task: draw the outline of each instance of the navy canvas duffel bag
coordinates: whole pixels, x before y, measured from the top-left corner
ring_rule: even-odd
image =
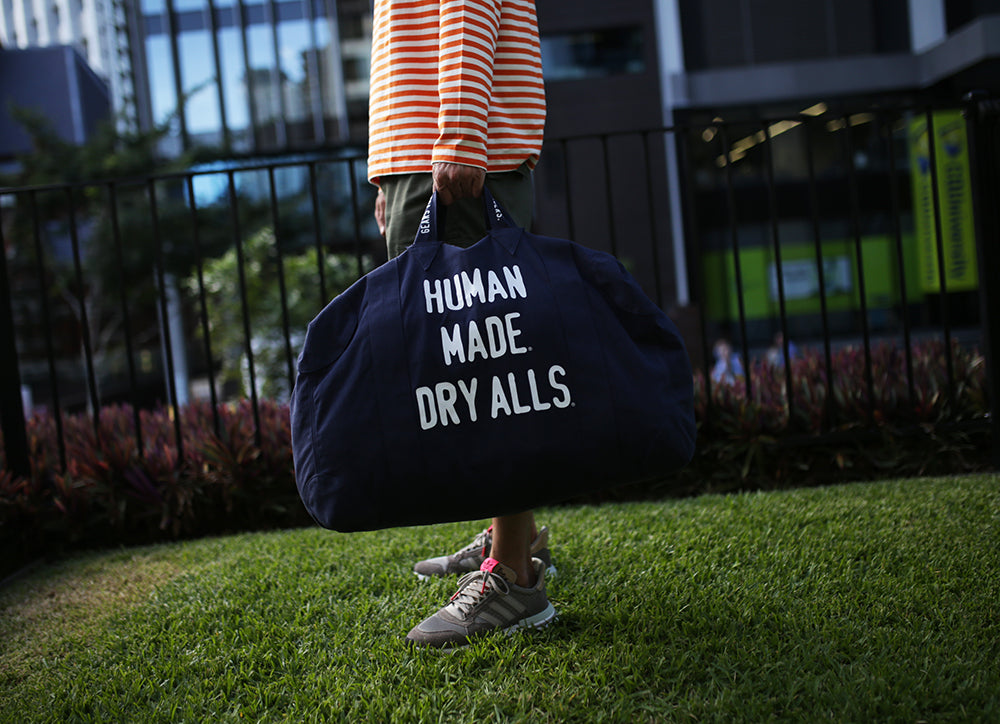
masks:
[[[661,477],[684,466],[693,454],[695,439],[691,366],[678,330],[613,256],[564,240],[533,235],[514,225],[484,189],[489,233],[467,250],[438,242],[439,208],[432,196],[413,245],[339,294],[310,324],[298,362],[298,374],[291,401],[292,442],[297,485],[305,506],[319,524],[340,532],[483,518],[518,512],[617,485]]]

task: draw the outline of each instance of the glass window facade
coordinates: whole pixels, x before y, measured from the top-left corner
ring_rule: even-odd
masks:
[[[554,81],[590,78],[625,73],[639,73],[645,70],[641,27],[635,26],[622,28],[608,28],[542,36],[541,44],[544,77],[549,81]]]
[[[222,127],[217,78],[210,34],[206,30],[180,34],[178,41],[178,51],[182,88],[185,99],[184,108],[185,127],[190,135],[205,143],[216,144],[221,140]]]
[[[252,146],[249,99],[244,52],[241,33],[237,27],[221,28],[218,35],[220,68],[219,77],[222,88],[230,144],[235,151],[248,151]]]
[[[148,105],[146,116],[156,125],[171,119],[172,144],[218,146],[242,153],[286,151],[353,141],[364,143],[358,131],[366,127],[367,85],[353,75],[367,74],[367,63],[342,63],[338,12],[353,41],[370,48],[370,8],[367,1],[347,0],[336,4],[316,0],[139,0],[143,41],[137,51],[145,55],[137,65],[147,69],[147,83],[139,101]],[[364,92],[365,98],[347,98]]]
[[[176,111],[178,102],[173,67],[170,40],[165,34],[147,38],[145,45],[149,85],[152,120],[154,124],[160,125],[168,121]]]

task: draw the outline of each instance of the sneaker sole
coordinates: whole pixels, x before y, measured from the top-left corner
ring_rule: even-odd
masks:
[[[557,611],[550,602],[544,610],[539,613],[521,620],[502,630],[500,632],[509,637],[518,631],[525,630],[539,630],[553,623],[558,617]],[[474,642],[469,642],[448,646],[431,646],[423,645],[413,641],[408,641],[411,647],[419,649],[430,650],[442,654],[453,654],[468,648]]]
[[[539,613],[521,620],[504,630],[508,636],[518,630],[525,629],[541,629],[553,622],[558,615],[553,605],[549,602],[546,608]]]

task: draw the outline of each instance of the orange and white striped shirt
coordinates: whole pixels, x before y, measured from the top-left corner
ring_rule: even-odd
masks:
[[[479,167],[492,172],[514,170],[526,161],[533,167],[541,150],[545,116],[545,100],[534,0],[375,0],[371,72],[368,173],[373,182],[381,175],[430,172],[433,162],[451,162]]]

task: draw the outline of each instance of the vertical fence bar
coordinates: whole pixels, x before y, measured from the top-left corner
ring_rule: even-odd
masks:
[[[704,307],[707,296],[705,288],[705,278],[703,266],[703,252],[699,245],[694,243],[700,230],[697,200],[697,186],[693,165],[689,162],[687,143],[679,144],[680,166],[687,170],[687,180],[690,185],[689,192],[685,194],[687,205],[686,214],[689,220],[686,239],[690,243],[687,256],[690,262],[688,272],[690,288],[693,292],[694,296],[692,301],[696,304],[698,321],[698,332],[701,344],[702,370],[705,387],[705,415],[704,424],[707,428],[711,426],[713,414],[711,373],[712,369],[712,361],[711,346],[708,340],[708,327]],[[652,192],[650,188],[651,215],[656,216],[656,210],[652,206]],[[644,154],[647,159],[647,169],[650,155],[644,145]],[[657,279],[659,279],[659,264],[657,264]],[[650,180],[647,175],[647,187],[650,187]],[[678,131],[674,130],[675,138]]]
[[[750,371],[749,347],[747,337],[746,311],[743,290],[742,264],[740,259],[738,225],[735,191],[732,175],[732,165],[727,124],[721,122],[719,135],[722,149],[725,173],[726,194],[729,213],[730,239],[733,257],[742,351],[746,394],[748,400],[753,399],[752,377]]]
[[[612,188],[612,181],[609,161],[608,138],[608,134],[601,134],[602,157],[604,176],[605,190],[611,250],[612,255],[617,258],[618,254],[618,249],[615,218],[614,211],[614,202]]]
[[[844,151],[848,177],[849,209],[855,252],[855,259],[865,360],[865,379],[868,398],[868,422],[874,422],[875,394],[872,364],[871,341],[863,258],[863,247],[860,217],[860,204],[856,170],[853,153],[850,117],[845,115],[843,119]]]
[[[42,323],[46,349],[53,417],[56,427],[57,441],[61,470],[66,471],[67,461],[58,380],[52,336],[52,323],[49,301],[47,272],[44,259],[45,255],[42,238],[37,196],[37,192],[33,190],[28,193],[33,232],[34,249],[36,256],[36,268],[42,312]]]
[[[929,159],[934,216],[934,228],[936,239],[936,253],[941,310],[949,397],[954,399],[954,366],[952,356],[952,344],[944,248],[943,221],[939,188],[939,179],[936,148],[936,131],[933,118],[933,111],[929,106],[925,111],[928,141]]]
[[[278,270],[279,293],[281,301],[282,327],[285,350],[287,372],[290,390],[294,384],[295,374],[293,360],[293,354],[290,337],[290,323],[287,299],[287,293],[281,240],[279,208],[275,180],[275,171],[273,166],[267,166],[270,197],[270,209],[275,241],[275,251]]]
[[[0,204],[0,366],[5,372],[0,382],[0,427],[3,433],[4,451],[7,467],[14,476],[26,478],[31,474],[24,406],[21,394],[21,380],[12,303],[13,290],[7,266],[7,245],[3,233],[2,204]]]
[[[571,199],[571,176],[569,170],[569,154],[568,141],[565,139],[560,139],[560,143],[563,159],[563,177],[565,193],[565,205],[567,220],[567,235],[569,239],[575,239],[575,228],[573,218],[573,205]]]
[[[320,301],[318,309],[323,309],[329,300],[327,295],[325,271],[325,254],[320,222],[316,165],[316,161],[310,161],[309,165],[310,193],[313,217],[314,241],[317,257],[317,268],[319,279],[319,291]]]
[[[86,283],[83,273],[73,191],[72,187],[67,186],[66,190],[69,212],[70,236],[76,285],[78,289],[80,322],[84,352],[84,358],[89,400],[91,408],[95,439],[99,440],[100,404],[94,366],[91,335],[86,300]]]
[[[192,238],[196,259],[196,271],[198,288],[199,310],[200,322],[202,329],[208,374],[209,390],[213,421],[213,428],[217,436],[221,431],[221,421],[218,408],[218,398],[215,377],[215,368],[212,350],[206,291],[204,281],[204,255],[201,243],[197,201],[194,189],[193,175],[187,174],[186,182],[192,230]]]
[[[773,140],[769,124],[764,122],[762,129],[766,153],[766,176],[772,247],[774,258],[779,307],[779,321],[783,342],[780,353],[784,361],[783,370],[785,378],[785,401],[787,406],[790,426],[793,417],[794,403],[789,347],[786,301],[779,224],[779,215],[774,168]]]
[[[255,441],[259,448],[262,444],[262,437],[258,398],[256,388],[256,378],[247,292],[245,265],[242,236],[234,171],[230,169],[227,174],[228,178],[228,193],[229,199],[234,241],[237,254],[237,264],[239,288],[245,345],[245,351],[247,355],[252,413],[254,419]]]
[[[354,245],[357,268],[357,277],[359,278],[363,276],[365,272],[364,268],[363,251],[361,236],[360,218],[359,201],[357,189],[357,174],[355,166],[355,159],[349,159],[346,163],[348,163],[353,230],[354,232]]]
[[[158,288],[158,299],[161,324],[161,345],[166,365],[169,404],[173,413],[173,423],[178,459],[183,459],[184,451],[180,409],[178,401],[177,380],[175,376],[175,364],[171,337],[163,244],[159,221],[155,179],[150,177],[147,181],[147,193],[154,246],[154,260],[156,280]]]
[[[913,363],[911,332],[911,323],[909,315],[909,302],[905,266],[901,219],[901,208],[894,143],[894,134],[891,117],[886,121],[885,112],[880,112],[879,117],[885,125],[890,179],[890,199],[893,231],[900,295],[901,315],[903,331],[905,362],[909,404],[911,409],[915,406],[916,396]]]
[[[657,219],[658,215],[656,207],[653,186],[649,147],[649,130],[641,134],[645,171],[645,184],[647,195],[647,204],[650,221],[650,248],[654,272],[654,287],[658,306],[663,307],[663,297],[659,251]]]
[[[992,432],[992,462],[994,469],[1000,470],[1000,287],[992,277],[1000,267],[1000,213],[997,202],[1000,194],[1000,100],[978,93],[967,96],[965,110],[968,135],[977,249],[982,332],[987,371],[987,380],[990,403],[990,425]]]
[[[112,225],[112,235],[119,275],[118,282],[125,342],[130,392],[132,402],[133,424],[136,436],[137,451],[140,458],[144,457],[144,445],[140,413],[137,398],[137,382],[128,298],[127,294],[125,262],[121,234],[120,221],[118,211],[117,188],[114,182],[107,182],[108,200]]]
[[[832,428],[834,415],[833,380],[833,369],[828,304],[822,244],[821,222],[814,153],[810,132],[813,126],[807,118],[803,121],[806,137],[805,151],[807,168],[810,213],[818,281],[823,338],[825,373],[825,394],[822,429],[824,432]]]

